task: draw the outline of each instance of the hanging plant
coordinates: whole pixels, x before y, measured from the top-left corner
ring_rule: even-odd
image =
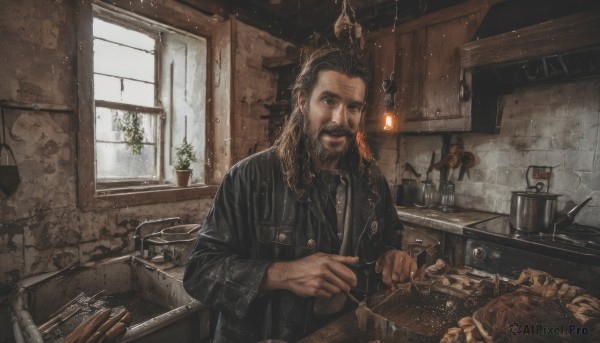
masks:
[[[124,112],[123,118],[121,120],[119,125],[121,130],[124,134],[125,144],[131,149],[132,153],[137,155],[141,154],[144,138],[144,130],[141,126],[141,121],[140,114],[132,111]]]

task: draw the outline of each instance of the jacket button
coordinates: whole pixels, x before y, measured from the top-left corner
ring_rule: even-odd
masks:
[[[280,233],[278,236],[278,240],[279,242],[283,242],[285,241],[287,237],[285,233]]]
[[[370,232],[372,236],[378,232],[378,223],[377,221],[373,221],[371,224]]]
[[[307,247],[312,248],[314,248],[316,244],[315,240],[313,239],[309,239],[307,242]]]

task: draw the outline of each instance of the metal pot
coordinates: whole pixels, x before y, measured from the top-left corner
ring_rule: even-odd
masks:
[[[513,191],[511,199],[510,214],[509,221],[511,228],[527,232],[548,232],[552,231],[553,227],[559,194],[543,193],[536,193],[524,191]]]

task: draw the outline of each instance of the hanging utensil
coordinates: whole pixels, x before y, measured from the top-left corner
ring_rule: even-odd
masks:
[[[2,140],[0,143],[0,189],[8,196],[12,195],[16,190],[20,182],[20,179],[16,162],[16,159],[12,150],[6,143],[6,135],[4,113],[4,102],[0,101],[0,115],[2,123]],[[3,157],[3,151],[6,151],[6,158]],[[8,158],[13,158],[11,163]]]
[[[435,151],[432,151],[431,161],[429,166],[426,172],[426,181],[429,181],[429,175],[433,170],[435,162]]]
[[[417,172],[411,164],[407,162],[405,165],[405,169],[412,173],[414,175],[418,178],[422,177],[421,176],[421,174]]]
[[[461,167],[459,173],[458,181],[462,181],[464,176],[465,171],[473,166],[475,161],[475,157],[473,153],[469,152],[463,152],[461,155]]]

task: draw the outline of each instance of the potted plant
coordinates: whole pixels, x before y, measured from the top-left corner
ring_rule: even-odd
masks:
[[[183,142],[180,146],[175,148],[176,156],[175,166],[176,176],[176,185],[180,187],[184,187],[188,185],[190,176],[192,172],[190,168],[190,163],[196,161],[195,153],[192,145],[188,143],[187,139],[188,138],[184,137]]]

